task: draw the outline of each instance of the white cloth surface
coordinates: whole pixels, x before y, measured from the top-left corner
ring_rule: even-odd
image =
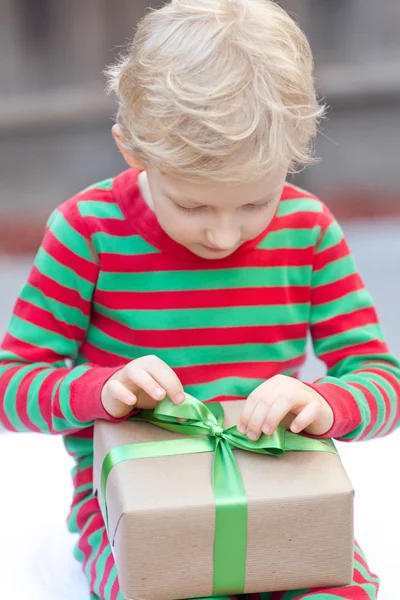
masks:
[[[36,434],[6,434],[0,435],[0,454],[3,458],[1,470],[2,491],[0,503],[0,530],[1,534],[0,551],[0,598],[18,600],[87,600],[89,596],[85,579],[80,567],[71,554],[76,538],[67,532],[65,522],[72,490],[69,473],[71,464],[59,437],[49,437]],[[379,600],[393,600],[398,597],[398,572],[400,561],[400,520],[399,516],[398,463],[400,437],[398,433],[386,438],[368,443],[350,444],[338,444],[344,465],[356,490],[356,504],[355,517],[357,538],[366,553],[371,569],[380,575],[382,582]]]

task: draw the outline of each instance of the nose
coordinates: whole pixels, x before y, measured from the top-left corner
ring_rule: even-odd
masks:
[[[235,248],[240,240],[241,235],[240,230],[241,229],[231,222],[223,225],[219,224],[219,225],[213,228],[208,229],[207,234],[207,239],[210,244],[217,249],[222,251],[229,250]]]

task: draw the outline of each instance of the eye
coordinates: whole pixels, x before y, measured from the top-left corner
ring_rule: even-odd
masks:
[[[268,201],[266,202],[258,205],[254,204],[247,204],[242,207],[247,210],[258,211],[256,210],[261,211],[265,209],[270,205],[270,201]]]
[[[198,213],[204,210],[205,210],[206,207],[205,206],[201,206],[189,208],[190,207],[185,207],[174,202],[175,205],[177,209],[181,212],[188,214],[193,214]]]

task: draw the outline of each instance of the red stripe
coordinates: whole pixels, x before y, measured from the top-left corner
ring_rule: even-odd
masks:
[[[73,478],[73,484],[75,488],[75,489],[81,486],[83,486],[87,485],[93,481],[93,467],[88,467],[86,468],[77,470]]]
[[[294,359],[283,361],[255,362],[220,364],[212,366],[208,365],[181,367],[173,368],[183,385],[191,385],[205,383],[209,383],[225,377],[241,377],[249,379],[265,379],[294,368],[300,368],[304,362],[304,355]],[[81,354],[87,360],[98,366],[121,367],[135,357],[125,358],[113,354],[100,349],[85,341],[81,348]]]
[[[51,257],[61,264],[75,272],[76,274],[94,285],[97,279],[98,267],[88,260],[79,256],[66,246],[61,243],[49,229],[46,234],[42,243],[42,246]]]
[[[47,348],[38,347],[32,344],[22,341],[8,333],[7,332],[2,345],[3,350],[8,350],[17,355],[23,360],[29,363],[40,362],[52,363],[60,360],[60,356],[52,350]]]
[[[118,579],[118,575],[117,575],[112,587],[111,592],[111,596],[110,600],[118,600],[118,596],[120,591],[119,581]]]
[[[322,204],[315,196],[306,191],[301,191],[289,184],[285,184],[282,193],[281,199],[284,200],[298,199],[300,200],[305,198],[315,200],[317,204]]]
[[[347,243],[344,237],[340,242],[333,246],[321,251],[315,255],[314,264],[314,271],[317,272],[321,270],[329,264],[334,262],[351,254]]]
[[[100,597],[101,599],[105,598],[105,588],[109,580],[112,571],[115,565],[114,557],[113,556],[112,552],[110,552],[110,554],[106,562],[103,574],[101,576],[101,583],[99,589]]]
[[[310,289],[307,285],[289,288],[284,287],[237,288],[229,289],[186,291],[136,292],[119,292],[105,291],[97,289],[94,296],[94,301],[100,305],[115,310],[157,310],[207,308],[224,308],[246,306],[254,306],[277,305],[285,306],[295,304],[302,304],[310,302]]]
[[[99,505],[97,499],[92,495],[87,501],[78,508],[76,516],[76,522],[79,530],[83,531],[89,519],[95,514],[94,520],[99,518],[99,514],[101,516]],[[85,530],[82,535],[85,536],[86,534]],[[104,527],[104,523],[102,520],[102,524]]]
[[[395,409],[396,410],[395,417],[391,426],[388,430],[386,435],[392,432],[399,427],[400,421],[400,382],[392,374],[382,370],[374,369],[373,372],[377,373],[385,378],[391,386],[395,392],[396,396],[396,400]]]
[[[27,374],[19,384],[16,396],[16,411],[23,425],[33,432],[41,432],[41,429],[30,420],[28,413],[28,396],[30,387],[37,375],[45,370],[45,367],[40,367]],[[36,398],[34,402],[37,406],[38,410],[40,410],[40,404]]]
[[[0,422],[7,430],[15,432],[17,430],[11,423],[7,415],[5,408],[5,396],[8,390],[8,387],[14,375],[18,372],[21,367],[20,366],[16,366],[10,368],[3,373],[0,378]]]
[[[364,581],[369,581],[373,578],[377,578],[377,574],[376,576],[370,569],[367,563],[364,558],[360,553],[359,551],[355,550],[355,557],[360,564],[364,567],[368,574],[371,579],[370,580],[366,580]]]
[[[349,313],[339,315],[321,322],[315,323],[312,327],[312,336],[314,341],[325,338],[330,335],[345,332],[355,328],[373,324],[378,324],[378,321],[375,309],[372,307],[368,307]]]
[[[138,330],[132,329],[100,314],[96,314],[93,319],[92,324],[105,334],[124,343],[149,348],[174,348],[200,346],[217,346],[264,343],[276,343],[298,339],[305,339],[307,332],[307,323],[287,325],[269,326],[237,327],[190,329],[166,330]]]
[[[55,386],[57,385],[57,396],[59,392],[59,381],[71,371],[67,368],[56,368],[43,380],[39,393],[38,401],[42,415],[48,426],[51,433],[56,434],[61,432],[54,430],[53,417],[65,418],[61,413],[59,404],[59,400],[52,400]]]
[[[34,265],[28,279],[28,283],[37,289],[42,296],[50,298],[74,308],[80,309],[86,317],[90,314],[91,306],[89,302],[82,298],[78,291],[66,287],[43,274]]]
[[[212,365],[183,367],[175,368],[174,370],[184,386],[205,383],[210,383],[226,377],[237,377],[247,379],[267,379],[293,368],[301,367],[304,361],[304,355],[297,358],[280,362],[273,361],[267,362],[254,362]]]
[[[311,291],[312,303],[315,306],[327,303],[344,297],[348,294],[352,292],[364,289],[364,285],[358,274],[354,273],[344,278],[334,282],[315,287],[313,287]]]
[[[79,540],[78,546],[84,554],[85,556],[83,564],[86,567],[88,561],[91,557],[93,552],[89,540],[90,536],[98,531],[102,529],[102,523],[96,514],[90,523],[85,529],[83,534]]]
[[[97,582],[97,574],[96,572],[97,568],[97,564],[103,553],[106,549],[109,543],[104,526],[105,525],[101,525],[98,529],[102,529],[100,546],[96,551],[95,559],[93,561],[91,565],[90,572],[90,590],[94,592],[95,585]]]
[[[80,201],[97,201],[109,203],[115,203],[112,188],[111,190],[99,188],[95,188],[95,187],[88,190],[83,190],[71,199],[76,203]],[[95,183],[101,183],[100,181]]]
[[[378,383],[374,381],[370,381],[377,389],[377,393],[379,393],[384,401],[385,409],[385,414],[381,416],[383,417],[383,422],[379,429],[375,432],[374,437],[378,437],[384,429],[388,423],[392,415],[392,407],[390,399],[388,394],[384,388]],[[369,368],[367,372],[363,371],[357,371],[356,374],[367,377],[369,373],[375,373],[382,377],[386,379],[383,373]],[[377,419],[375,419],[374,423],[377,424]]]
[[[86,334],[85,330],[79,327],[57,319],[52,312],[40,308],[22,299],[18,299],[14,309],[14,313],[17,317],[34,324],[43,329],[61,335],[69,340],[76,341],[83,340]]]
[[[376,425],[378,417],[378,409],[377,402],[375,397],[370,390],[365,387],[360,383],[356,383],[352,382],[351,386],[356,388],[362,392],[366,399],[369,406],[370,412],[370,423],[368,424],[359,439],[363,439],[367,437]],[[345,441],[353,441],[351,440],[342,440]]]
[[[222,402],[230,402],[241,401],[245,400],[245,397],[240,396],[236,396],[220,395],[222,396],[217,396],[213,398],[209,399],[204,402],[205,404],[209,403]]]
[[[272,267],[309,266],[313,250],[313,246],[303,249],[295,249],[287,248],[272,250],[255,249],[240,255],[240,263],[235,256],[213,261],[193,261],[190,265],[190,272],[197,271],[205,272],[223,269],[244,269],[254,267]],[[171,272],[188,271],[188,263],[184,261],[177,261],[175,257],[165,253],[157,253],[133,255],[118,255],[117,260],[115,253],[99,253],[101,268],[102,272],[117,273],[126,273]]]
[[[316,588],[312,590],[312,595],[320,594],[324,594],[329,597],[331,594],[334,598],[335,596],[349,600],[371,600],[371,598],[367,592],[362,588],[357,585],[350,585],[345,587],[339,588],[338,587],[332,588]],[[311,593],[307,592],[301,595],[296,598],[296,600],[301,600],[304,598],[309,598]]]
[[[380,341],[376,339],[377,340],[371,340],[363,343],[351,345],[343,348],[340,348],[331,352],[319,355],[320,360],[324,361],[329,369],[331,368],[341,360],[350,356],[359,356],[375,354],[388,354],[389,352],[386,343]]]

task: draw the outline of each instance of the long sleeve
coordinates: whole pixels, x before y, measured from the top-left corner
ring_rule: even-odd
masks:
[[[400,363],[390,352],[384,339],[375,308],[359,274],[353,257],[340,227],[328,210],[324,209],[321,215],[320,236],[315,252],[312,280],[310,325],[315,354],[327,365],[327,375],[312,385],[330,405],[334,413],[334,425],[326,435],[344,441],[365,440],[386,435],[400,425]]]
[[[102,386],[116,369],[86,365],[67,368],[66,359],[74,363],[86,334],[90,318],[92,294],[96,283],[98,267],[89,236],[85,229],[85,224],[79,213],[76,201],[70,200],[53,213],[48,222],[43,241],[28,279],[17,300],[8,330],[0,347],[0,422],[10,431],[32,431],[48,433],[67,433],[90,426],[96,418],[115,420],[102,408],[101,397]]]

